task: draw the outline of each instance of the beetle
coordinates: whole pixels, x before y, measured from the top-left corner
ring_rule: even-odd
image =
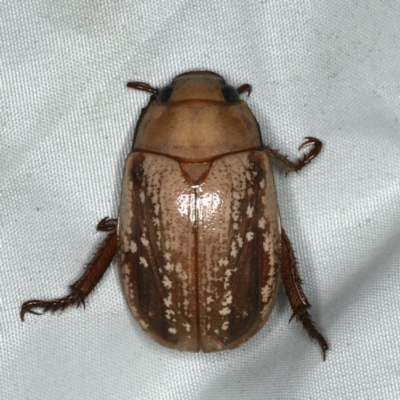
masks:
[[[29,300],[22,305],[20,316],[23,321],[26,313],[39,314],[38,308],[44,312],[62,310],[71,305],[84,306],[85,299],[99,281],[117,252],[120,278],[126,300],[133,315],[147,334],[161,345],[180,350],[210,352],[237,348],[256,334],[267,320],[273,308],[282,281],[293,312],[310,336],[320,344],[324,361],[328,343],[317,329],[308,312],[310,305],[302,289],[292,246],[281,224],[271,161],[286,172],[299,171],[320,153],[323,143],[310,136],[298,149],[308,146],[309,151],[295,162],[270,147],[263,145],[259,126],[247,103],[240,99],[240,95],[253,89],[248,83],[236,88],[226,83],[222,76],[209,71],[192,71],[177,76],[171,83],[159,90],[143,82],[128,82],[127,87],[151,93],[150,101],[142,111],[135,130],[133,145],[125,163],[118,220],[106,217],[98,223],[97,230],[108,233],[79,280],[72,284],[68,296],[54,300]]]

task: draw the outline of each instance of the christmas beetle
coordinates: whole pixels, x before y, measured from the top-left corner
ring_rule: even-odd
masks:
[[[71,305],[81,305],[100,279],[117,252],[122,287],[130,310],[145,332],[160,345],[180,350],[209,352],[236,348],[256,334],[267,320],[273,308],[282,281],[295,317],[319,344],[325,357],[327,342],[316,328],[308,312],[310,305],[302,289],[293,249],[281,223],[271,161],[286,172],[299,171],[320,153],[322,143],[310,136],[299,148],[310,145],[310,150],[295,163],[277,151],[263,145],[258,124],[246,102],[239,98],[243,92],[251,93],[251,85],[245,84],[236,89],[228,84],[220,75],[207,71],[195,71],[179,75],[167,86],[159,90],[142,82],[129,82],[127,87],[151,93],[150,102],[142,111],[136,128],[132,150],[127,158],[124,170],[118,220],[106,218],[99,222],[97,230],[109,232],[81,278],[70,287],[70,293],[65,297],[50,301],[32,300],[22,304],[21,319],[27,312],[38,314],[36,310],[51,311],[62,310]]]

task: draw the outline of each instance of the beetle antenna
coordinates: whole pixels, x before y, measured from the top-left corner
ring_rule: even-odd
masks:
[[[247,92],[247,96],[249,97],[252,91],[252,86],[249,84],[244,84],[237,88],[238,93],[241,94],[244,92]]]
[[[157,96],[159,92],[159,90],[153,87],[146,83],[140,82],[128,82],[126,86],[129,88],[142,91],[148,92],[153,94]]]

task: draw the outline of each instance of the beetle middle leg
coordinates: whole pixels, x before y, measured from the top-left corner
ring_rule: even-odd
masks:
[[[282,245],[282,256],[281,271],[284,287],[291,306],[294,311],[290,320],[294,317],[301,322],[304,328],[312,339],[316,339],[322,349],[324,361],[328,347],[326,340],[318,331],[307,310],[311,307],[301,287],[302,282],[297,269],[294,252],[290,242],[284,230],[282,229],[281,241]]]
[[[41,314],[33,309],[43,309],[43,313],[49,311],[54,312],[58,310],[63,310],[69,306],[76,304],[78,308],[81,305],[85,306],[84,300],[100,280],[113,259],[117,249],[117,220],[106,217],[97,224],[97,231],[109,232],[108,234],[97,250],[82,276],[74,283],[70,287],[70,292],[67,296],[57,299],[48,301],[42,300],[31,300],[24,303],[21,308],[20,316],[23,321],[26,312],[39,315]]]
[[[306,141],[300,145],[298,150],[301,150],[303,147],[311,145],[312,147],[309,152],[305,153],[303,157],[300,158],[295,162],[290,161],[287,156],[282,154],[278,151],[266,146],[262,149],[270,156],[272,160],[279,168],[283,169],[286,173],[293,172],[298,172],[318,156],[322,148],[322,143],[320,140],[313,137],[305,137]]]

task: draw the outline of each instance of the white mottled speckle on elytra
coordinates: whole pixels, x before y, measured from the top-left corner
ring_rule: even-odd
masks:
[[[207,303],[208,304],[209,304],[214,301],[212,297],[210,296],[208,296],[206,301]]]
[[[233,199],[238,200],[242,199],[241,198],[241,196],[239,192],[236,191],[235,190],[232,194]],[[239,202],[236,204],[240,204]]]
[[[266,221],[264,217],[261,217],[259,221],[258,222],[258,227],[262,229],[265,229],[266,223]]]
[[[128,294],[130,289],[129,282],[130,284],[130,278],[129,276],[125,274],[123,279],[123,283],[126,291]]]
[[[223,259],[219,259],[218,261],[218,265],[221,266],[219,267],[226,266],[230,263],[229,262],[227,258]]]
[[[164,257],[167,261],[170,261],[171,257],[171,254],[170,253],[166,253],[165,252]]]
[[[224,301],[222,303],[223,306],[226,306],[232,303],[232,297],[231,290],[227,291],[224,295]]]
[[[136,243],[133,240],[130,242],[129,249],[131,253],[136,253],[137,249],[137,247]]]
[[[270,308],[269,304],[266,304],[260,312],[261,316],[261,318],[265,318],[268,314],[270,312]]]
[[[131,307],[131,310],[135,318],[138,318],[138,312],[136,307],[133,302],[133,299],[130,303]]]
[[[270,253],[271,255],[273,254],[274,242],[273,237],[269,234],[265,233],[264,235],[263,233],[264,238],[263,247],[264,251]],[[273,263],[273,260],[270,260],[271,263]]]
[[[165,312],[166,317],[169,321],[174,314],[175,316],[175,312],[173,310],[169,309],[168,308]]]
[[[172,263],[168,262],[165,266],[165,269],[169,272],[173,271],[174,269],[174,265]]]
[[[237,236],[237,241],[240,249],[242,247],[243,243],[243,239],[238,235]]]
[[[263,303],[267,303],[269,300],[271,296],[271,286],[268,284],[261,289],[262,301]]]
[[[130,276],[129,277],[130,273],[129,265],[127,264],[123,264],[122,269],[122,278],[123,276],[122,282],[124,290],[125,295],[129,298],[129,302],[132,312],[135,317],[137,317],[137,309],[134,302],[135,299],[132,282]]]
[[[189,323],[185,323],[181,325],[187,330],[185,331],[190,332],[191,328],[191,325]]]
[[[237,255],[237,251],[235,242],[232,242],[231,247],[231,251],[230,255],[233,257],[236,257]]]
[[[228,278],[233,274],[231,273],[235,271],[231,269],[227,269],[225,272],[225,276]]]
[[[265,182],[262,178],[259,182],[259,186],[263,189],[265,188]]]
[[[147,247],[149,245],[149,241],[143,236],[141,238],[141,243],[145,246]]]
[[[145,194],[143,190],[141,190],[139,196],[142,203],[146,202],[145,201]]]
[[[246,211],[247,216],[250,218],[254,217],[253,216],[254,211],[254,207],[253,207],[249,205],[248,206],[248,207]]]
[[[162,281],[163,284],[167,289],[171,289],[172,285],[172,283],[166,275],[165,274]]]
[[[261,199],[262,206],[263,205],[265,206],[268,205],[268,200],[267,196],[262,196]]]
[[[172,304],[172,295],[170,292],[167,298],[164,298],[164,303],[166,306],[166,307],[170,308]]]
[[[254,237],[254,233],[252,232],[247,232],[246,235],[246,239],[247,241],[251,241]]]
[[[175,267],[175,271],[179,274],[180,274],[180,276],[184,281],[186,274],[187,276],[186,272],[183,271],[182,264],[179,262],[178,262]]]
[[[148,264],[147,260],[143,257],[140,257],[139,260],[140,264],[144,266],[146,268],[147,268],[149,264]]]
[[[122,245],[123,249],[124,252],[128,252],[129,250],[130,245],[129,242],[127,235],[123,232],[121,237],[122,241]]]
[[[231,313],[231,310],[227,307],[225,307],[219,311],[219,314],[223,316],[227,315]]]
[[[139,322],[143,329],[147,329],[149,326],[144,320],[140,319],[139,318]]]
[[[215,334],[219,334],[219,330],[217,329],[215,329],[214,332]]]
[[[222,325],[221,329],[225,331],[226,330],[228,329],[229,325],[229,321],[225,321]]]
[[[177,332],[176,328],[174,328],[170,327],[168,330],[170,333],[175,335]]]

